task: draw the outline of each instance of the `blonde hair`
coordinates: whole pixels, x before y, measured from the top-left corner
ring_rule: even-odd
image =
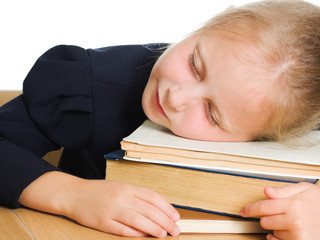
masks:
[[[262,1],[245,5],[237,8],[232,7],[211,19],[197,32],[215,30],[222,31],[249,41],[264,59],[262,68],[267,69],[273,76],[272,89],[265,102],[265,109],[269,109],[271,113],[263,128],[251,138],[255,140],[267,139],[269,140],[284,141],[293,136],[299,136],[319,127],[320,123],[320,8],[304,1],[286,0],[270,1]]]

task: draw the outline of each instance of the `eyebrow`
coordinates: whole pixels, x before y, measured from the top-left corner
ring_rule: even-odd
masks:
[[[198,42],[195,47],[195,52],[199,53],[197,55],[201,63],[201,67],[200,71],[202,72],[202,76],[203,80],[208,76],[208,68],[206,63],[204,60],[203,55],[203,50]],[[220,128],[221,128],[226,131],[227,131],[225,127],[224,126],[223,122],[225,122],[224,120],[224,116],[220,110],[216,103],[213,99],[210,99],[211,104],[213,109],[215,109],[216,113],[215,115],[219,116],[218,117],[218,119],[215,119]]]

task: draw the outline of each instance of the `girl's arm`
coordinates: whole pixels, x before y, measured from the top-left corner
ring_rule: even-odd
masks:
[[[180,219],[178,212],[158,194],[150,190],[121,182],[100,180],[86,180],[67,174],[61,172],[53,171],[43,175],[30,184],[22,193],[19,199],[19,203],[27,207],[55,214],[63,215],[72,219],[86,226],[110,233],[125,236],[136,237],[150,235],[160,238],[165,237],[168,233],[174,236],[179,235],[179,229],[175,222]]]
[[[285,187],[275,188],[265,188],[265,194],[269,199],[246,206],[241,209],[241,215],[244,217],[261,217],[260,222],[261,226],[266,229],[273,230],[273,234],[269,234],[267,237],[268,240],[316,240],[320,239],[320,188],[314,184],[306,183],[298,183],[300,184],[290,185]]]
[[[131,80],[141,75],[136,70],[136,65],[144,66],[141,61],[150,61],[151,51],[144,47],[123,47],[93,51],[89,52],[79,47],[62,45],[50,49],[39,58],[28,74],[24,83],[22,95],[0,108],[0,204],[12,207],[18,207],[19,203],[25,206],[51,213],[64,215],[84,225],[104,231],[127,236],[139,236],[149,234],[159,237],[163,236],[168,232],[174,235],[178,234],[178,229],[174,221],[178,220],[179,216],[174,208],[159,195],[149,190],[119,182],[100,180],[86,180],[63,173],[42,159],[47,152],[63,147],[73,150],[82,150],[90,144],[99,143],[98,150],[101,154],[100,159],[104,162],[103,155],[109,150],[104,146],[109,146],[113,150],[123,136],[138,123],[131,124],[132,119],[128,117],[128,122],[121,121],[122,125],[115,128],[111,119],[107,128],[103,111],[110,115],[103,104],[98,109],[98,104],[93,99],[99,99],[102,103],[109,102],[116,95],[107,93],[114,92],[114,88],[109,88],[110,84],[101,84],[100,79],[108,79],[115,82],[119,79],[128,79],[117,72],[111,63],[116,62],[117,69],[133,69],[129,75]],[[109,142],[101,142],[109,136],[109,130],[122,130],[118,137]],[[125,83],[132,98],[136,99],[140,107],[140,100],[130,89],[138,84],[134,83]],[[119,56],[128,61],[114,61],[113,56]],[[94,129],[102,129],[104,126],[104,132],[95,135]],[[131,102],[131,98],[126,98],[126,102]],[[133,55],[131,49],[137,50]],[[118,89],[123,93],[124,87]],[[110,114],[116,116],[123,116],[120,114]],[[126,110],[120,113],[127,115]],[[134,59],[127,58],[134,55]],[[98,121],[103,124],[96,125]],[[90,59],[94,54],[94,60]],[[128,124],[128,128],[122,128]],[[101,90],[102,85],[106,87]]]

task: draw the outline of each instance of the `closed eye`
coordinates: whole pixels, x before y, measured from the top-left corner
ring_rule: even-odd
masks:
[[[208,101],[206,104],[206,115],[211,125],[215,126],[219,126],[219,125],[215,117],[214,118],[214,114],[213,114],[211,105]]]
[[[197,78],[200,77],[200,74],[195,63],[195,55],[193,52],[189,57],[189,65],[192,72]]]

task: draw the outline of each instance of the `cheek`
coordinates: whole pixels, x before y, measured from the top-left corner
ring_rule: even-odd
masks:
[[[210,125],[201,111],[196,111],[198,112],[191,112],[178,116],[175,117],[174,122],[170,122],[172,123],[171,127],[171,131],[173,132],[177,135],[187,138],[202,140],[208,140],[211,135],[214,134],[214,128]]]
[[[164,58],[163,61],[161,61],[157,67],[157,72],[161,80],[165,80],[176,83],[180,83],[185,81],[186,79],[190,78],[188,70],[188,60],[184,60],[184,58],[179,57],[175,56],[169,57],[168,55],[168,58]]]

